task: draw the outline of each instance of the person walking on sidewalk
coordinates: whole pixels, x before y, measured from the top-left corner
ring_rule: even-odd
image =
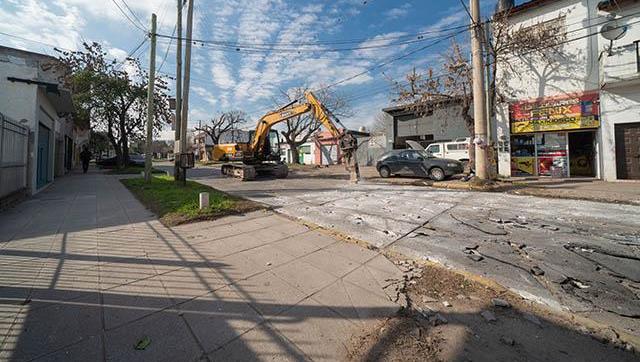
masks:
[[[80,158],[82,163],[83,173],[87,173],[88,168],[89,166],[89,162],[91,158],[91,152],[89,151],[87,146],[83,146],[83,150],[80,154]]]

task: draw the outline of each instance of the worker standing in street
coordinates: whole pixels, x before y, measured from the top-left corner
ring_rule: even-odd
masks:
[[[83,146],[83,150],[80,154],[80,158],[82,163],[83,173],[87,173],[89,165],[90,160],[92,155],[87,146]]]

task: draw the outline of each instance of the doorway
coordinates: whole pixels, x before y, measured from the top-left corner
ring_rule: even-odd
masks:
[[[615,131],[616,159],[617,177],[619,179],[640,179],[640,123],[631,123],[627,124],[615,124]]]
[[[38,189],[46,185],[49,181],[49,166],[50,134],[50,130],[46,127],[39,123],[38,135],[37,150],[37,180],[36,184]]]
[[[582,131],[578,132],[568,132],[569,154],[570,174],[571,176],[590,177],[595,177],[595,131]]]

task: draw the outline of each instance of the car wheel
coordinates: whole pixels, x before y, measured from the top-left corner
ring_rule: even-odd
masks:
[[[378,169],[380,170],[378,170],[381,177],[386,178],[390,177],[391,173],[388,167],[384,166],[383,166]]]
[[[434,167],[429,171],[430,178],[436,181],[440,181],[444,180],[446,176],[445,175],[444,171],[440,168],[438,167]]]

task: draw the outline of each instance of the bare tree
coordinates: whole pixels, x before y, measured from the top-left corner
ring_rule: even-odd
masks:
[[[518,58],[530,62],[541,62],[547,70],[556,68],[562,58],[560,46],[566,39],[563,14],[558,18],[524,27],[520,26],[516,27],[509,22],[508,13],[497,13],[492,20],[493,40],[485,44],[491,68],[489,75],[489,98],[491,103],[490,112],[495,115],[495,103],[505,101],[505,94],[498,93],[500,89],[506,89],[506,76],[501,79],[496,78],[498,68],[509,70],[508,76],[519,76],[521,71],[513,68],[513,59]],[[474,119],[472,113],[473,100],[472,75],[472,64],[455,40],[444,53],[440,72],[436,72],[433,68],[429,68],[423,73],[414,70],[405,76],[405,82],[395,82],[394,101],[405,105],[419,117],[428,114],[436,108],[456,102],[461,108],[461,114],[470,135],[474,135]],[[473,164],[475,154],[473,145],[470,143],[469,152],[470,163]]]
[[[382,134],[386,133],[387,127],[387,125],[389,121],[387,117],[384,112],[378,112],[374,118],[371,128],[373,134]]]
[[[405,77],[407,82],[396,82],[396,97],[394,101],[402,104],[406,104],[407,108],[419,116],[427,115],[437,108],[443,107],[456,102],[461,108],[461,115],[470,134],[474,135],[474,119],[470,111],[473,105],[472,68],[470,61],[463,53],[458,43],[454,41],[444,54],[440,73],[429,67],[424,74],[417,72],[415,68]],[[470,144],[470,162],[473,162],[474,156],[473,148]]]
[[[566,14],[560,14],[555,18],[526,26],[521,25],[515,26],[510,21],[508,11],[494,14],[491,24],[492,38],[486,45],[490,67],[489,90],[492,114],[495,114],[495,104],[505,102],[509,98],[515,97],[519,90],[508,88],[508,80],[514,77],[520,78],[524,72],[516,60],[524,61],[531,70],[536,63],[544,68],[543,72],[548,75],[556,72],[561,64],[565,67],[571,67],[576,61],[563,54],[561,45],[567,40],[565,22]],[[499,67],[502,71],[500,77],[496,77]],[[544,74],[539,75],[544,78]]]
[[[248,119],[247,115],[242,111],[237,110],[233,111],[224,112],[217,117],[205,122],[201,127],[195,127],[195,130],[205,132],[211,139],[214,144],[218,144],[219,140],[221,134],[227,131],[240,128],[243,125],[247,123]]]
[[[310,139],[322,126],[310,113],[288,119],[285,123],[285,127],[281,132],[291,151],[293,163],[299,163],[299,147]],[[326,88],[319,91],[314,91],[314,94],[326,108],[330,110],[336,118],[351,116],[351,109],[345,97]],[[292,89],[288,92],[281,90],[282,98],[277,104],[287,103],[296,100],[304,99],[304,93],[309,90],[308,88],[300,87]]]

